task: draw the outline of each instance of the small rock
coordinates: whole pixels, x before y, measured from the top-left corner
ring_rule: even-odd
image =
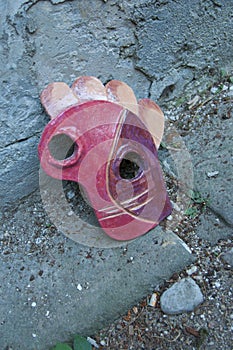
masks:
[[[134,334],[134,329],[133,325],[129,325],[129,330],[128,328],[129,334],[129,336],[133,336]]]
[[[192,266],[190,269],[186,270],[186,271],[189,276],[196,272],[197,271],[197,267],[196,266]]]
[[[212,87],[210,91],[211,91],[212,94],[216,94],[218,90],[218,87]]]
[[[180,314],[178,313],[193,311],[195,307],[202,303],[204,299],[203,295],[199,287],[192,278],[188,277],[183,279],[175,284],[164,292],[160,300],[161,308],[164,313],[171,314]]]
[[[87,341],[93,346],[98,349],[99,347],[99,346],[95,340],[90,337],[87,337]]]
[[[37,303],[36,305],[36,302],[32,302],[31,306],[34,307],[36,307]]]
[[[74,198],[75,194],[74,192],[70,190],[70,191],[67,192],[67,198],[70,199]]]
[[[222,255],[222,259],[228,264],[232,267],[233,267],[233,248],[230,249],[230,250],[223,254]]]
[[[217,171],[211,171],[213,172],[208,172],[207,175],[209,178],[214,177],[215,177],[220,173]]]
[[[82,287],[80,283],[79,285],[78,283],[77,288],[79,291],[82,291]]]
[[[181,210],[179,206],[176,204],[178,203],[176,203],[172,201],[171,201],[173,209],[177,211],[178,212],[182,211]]]
[[[39,237],[37,237],[35,241],[35,242],[38,246],[42,241],[43,240]]]
[[[220,282],[216,281],[214,284],[214,285],[216,288],[220,288],[221,285]]]

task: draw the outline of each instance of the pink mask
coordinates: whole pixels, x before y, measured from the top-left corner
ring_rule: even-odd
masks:
[[[79,77],[70,88],[64,83],[52,83],[41,93],[41,102],[52,119],[45,128],[38,148],[41,165],[44,171],[53,178],[78,182],[84,189],[90,203],[94,210],[100,225],[107,235],[117,240],[127,240],[135,238],[145,233],[157,225],[167,216],[171,214],[171,205],[167,194],[158,159],[157,150],[162,138],[164,127],[164,116],[159,107],[152,101],[148,99],[143,99],[137,102],[133,92],[129,86],[120,81],[112,80],[104,87],[98,79],[93,77]],[[58,157],[53,154],[52,145],[56,138],[72,140],[73,145],[71,153],[67,155],[71,146],[64,143],[61,150],[62,154]],[[134,168],[131,173],[127,173],[127,169],[130,165]]]

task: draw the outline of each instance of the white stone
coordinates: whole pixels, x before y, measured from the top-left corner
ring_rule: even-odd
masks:
[[[67,195],[68,199],[72,199],[75,195],[75,193],[74,192],[70,190],[70,191],[67,192]]]
[[[196,272],[197,271],[197,267],[196,266],[192,266],[191,268],[186,270],[186,271],[189,276]]]
[[[95,340],[90,337],[87,337],[87,341],[93,346],[96,348],[99,348],[99,346]]]
[[[213,172],[208,172],[207,175],[209,178],[214,177],[216,177],[219,173],[219,171],[211,171]]]
[[[77,288],[79,291],[82,291],[82,287],[80,283],[79,285],[78,283]]]
[[[35,242],[36,244],[40,244],[42,241],[43,240],[39,237],[37,238],[36,238]]]
[[[218,88],[216,87],[212,87],[210,91],[211,91],[212,94],[215,94],[218,90]]]

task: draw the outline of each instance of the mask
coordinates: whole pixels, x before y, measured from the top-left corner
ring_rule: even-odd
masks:
[[[135,238],[147,232],[158,224],[171,213],[171,205],[166,190],[158,158],[157,151],[162,138],[164,127],[164,116],[159,107],[152,100],[144,99],[137,101],[131,88],[123,82],[112,80],[104,87],[100,81],[93,77],[79,77],[70,88],[65,83],[52,83],[41,93],[41,102],[52,119],[44,129],[38,148],[41,165],[44,171],[53,178],[78,182],[84,188],[85,194],[94,210],[99,223],[105,233],[114,239],[123,241]],[[54,152],[53,146],[59,140],[59,153]]]

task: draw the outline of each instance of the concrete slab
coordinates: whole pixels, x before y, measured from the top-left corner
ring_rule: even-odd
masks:
[[[223,224],[232,229],[233,227],[233,202],[232,200],[233,186],[232,176],[233,172],[233,138],[232,105],[231,101],[228,101],[220,104],[219,110],[222,109],[222,112],[212,118],[209,122],[205,123],[202,127],[195,130],[195,135],[191,134],[184,138],[191,155],[194,172],[195,187],[202,195],[203,199],[208,200],[208,205],[218,218],[222,220]],[[230,112],[227,119],[224,115]],[[223,237],[226,235],[222,229]]]
[[[195,232],[196,232],[198,236],[207,241],[212,245],[217,244],[218,240],[225,239],[233,237],[233,228],[227,225],[220,219],[214,214],[210,211],[208,210],[207,212],[203,213],[203,214],[200,218],[200,222],[198,226],[196,227]]]
[[[44,212],[39,193],[36,193],[21,204],[14,212],[7,212],[2,215],[1,241],[0,298],[0,348],[5,349],[8,345],[14,350],[47,350],[58,341],[69,340],[75,332],[84,335],[89,335],[124,313],[135,303],[174,273],[182,269],[195,260],[186,247],[180,239],[171,232],[165,232],[159,227],[131,243],[113,248],[90,248],[72,241],[57,231]]]

